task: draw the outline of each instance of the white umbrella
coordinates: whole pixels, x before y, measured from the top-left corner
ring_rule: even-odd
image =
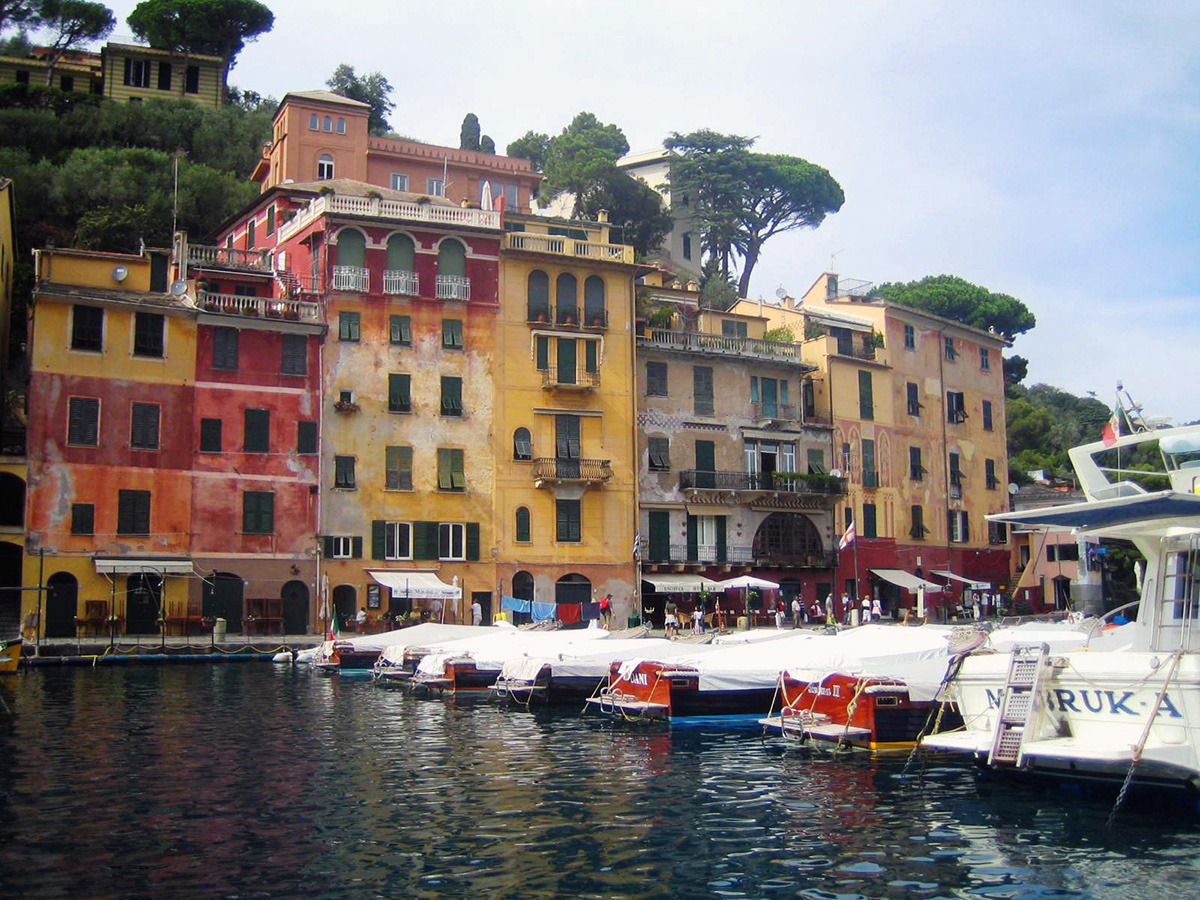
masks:
[[[753,589],[774,590],[779,589],[780,585],[774,582],[748,575],[744,575],[716,583],[719,590],[748,589]]]
[[[480,205],[482,210],[487,211],[493,210],[493,196],[490,181],[485,181],[483,185]]]

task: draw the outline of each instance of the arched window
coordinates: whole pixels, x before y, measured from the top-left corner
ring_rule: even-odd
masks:
[[[459,241],[452,239],[442,240],[439,247],[438,260],[438,274],[443,277],[448,276],[462,278],[466,278],[465,261],[465,247]]]
[[[347,624],[352,623],[356,614],[356,591],[353,586],[344,584],[334,587],[332,594],[334,612],[340,629],[345,630]]]
[[[337,120],[337,134],[346,134],[346,120],[340,116]]]
[[[518,542],[531,542],[531,521],[530,512],[527,507],[518,507],[515,513],[516,535],[515,540]]]
[[[5,498],[4,502],[0,504],[0,526],[18,528],[23,526],[26,486],[25,481],[17,475],[12,473],[0,473],[0,496]]]
[[[788,561],[819,555],[823,552],[821,536],[814,524],[807,516],[793,513],[773,513],[765,518],[758,528],[753,540],[753,554],[755,559],[764,559]]]
[[[387,263],[386,268],[390,271],[415,272],[415,249],[413,241],[407,234],[394,234],[389,237],[387,244]]]
[[[333,128],[333,122],[332,117],[325,116],[323,120],[324,132],[332,132]]]
[[[317,180],[332,180],[334,177],[334,160],[332,156],[328,154],[323,154],[318,158],[317,169]]]
[[[591,582],[585,577],[575,572],[561,577],[556,584],[556,603],[563,604],[574,604],[585,603],[591,600]]]
[[[528,277],[527,302],[528,313],[527,321],[536,322],[549,322],[550,293],[548,275],[542,270],[532,270]]]
[[[527,461],[532,459],[532,447],[530,431],[524,427],[519,427],[514,432],[514,442],[513,459]]]
[[[365,264],[365,237],[360,231],[351,228],[341,230],[338,235],[337,252],[338,266],[343,267],[363,268]]]
[[[605,284],[602,278],[592,274],[586,279],[584,287],[584,325],[596,327],[602,327],[606,325],[606,307]]]
[[[561,273],[556,281],[557,324],[572,324],[578,321],[577,279],[571,273]]]

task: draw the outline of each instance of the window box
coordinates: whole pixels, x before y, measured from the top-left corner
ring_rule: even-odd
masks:
[[[342,413],[356,413],[360,411],[360,407],[358,403],[353,401],[339,400],[334,403],[335,410]]]

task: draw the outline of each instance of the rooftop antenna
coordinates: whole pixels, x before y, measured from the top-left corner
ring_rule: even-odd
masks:
[[[847,248],[843,248],[839,250],[830,254],[830,272],[835,271],[836,261],[836,257]]]

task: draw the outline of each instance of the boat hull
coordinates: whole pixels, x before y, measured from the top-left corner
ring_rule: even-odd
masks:
[[[701,690],[699,672],[695,668],[675,666],[644,660],[631,670],[622,672],[620,663],[615,663],[609,677],[609,686],[597,696],[588,698],[588,703],[604,711],[626,718],[668,719],[674,721],[690,719],[745,719],[756,720],[770,711],[773,700],[777,700],[777,690],[774,682],[733,690]]]
[[[23,644],[23,639],[18,638],[6,641],[0,641],[0,674],[9,674],[14,673],[19,669]]]

